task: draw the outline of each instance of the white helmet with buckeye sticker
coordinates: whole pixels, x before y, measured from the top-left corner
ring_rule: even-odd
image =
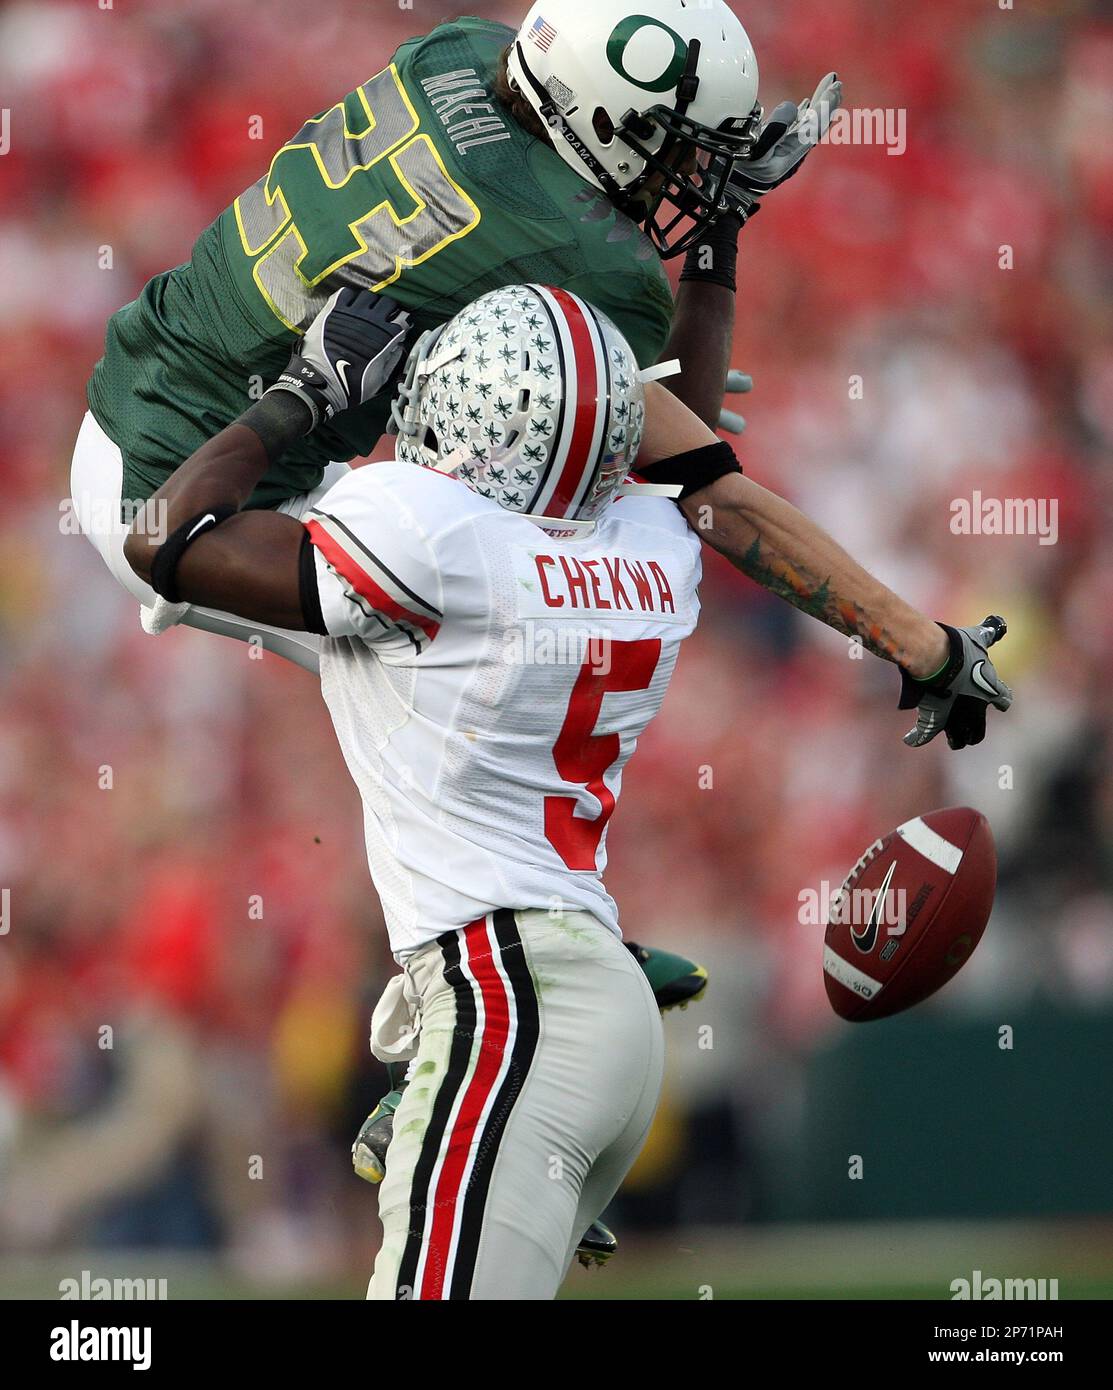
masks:
[[[397,458],[452,473],[477,494],[549,528],[581,530],[593,525],[624,484],[639,450],[645,415],[644,379],[629,344],[608,318],[581,298],[561,289],[532,284],[507,286],[479,297],[444,325],[425,334],[413,347],[393,410],[392,429],[398,433]]]
[[[724,0],[536,0],[510,48],[507,61],[508,76],[549,129],[557,153],[583,177],[602,189],[616,206],[642,224],[661,255],[672,257],[695,243],[722,209],[725,190],[735,160],[747,156],[760,131],[757,62],[747,32]],[[665,198],[676,211],[663,221],[658,212]]]

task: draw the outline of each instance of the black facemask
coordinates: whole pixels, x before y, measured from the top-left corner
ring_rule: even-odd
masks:
[[[633,186],[616,191],[615,200],[620,208],[642,225],[663,260],[684,253],[700,240],[708,227],[724,210],[724,192],[736,161],[748,154],[760,128],[761,108],[756,106],[749,116],[728,120],[729,130],[715,130],[691,119],[678,110],[657,105],[643,113],[628,112],[616,133],[646,164],[645,171]],[[645,144],[660,128],[667,133],[658,153],[650,153]],[[647,196],[645,187],[657,175],[662,180],[657,190]],[[691,172],[682,171],[694,151],[698,157],[697,168]],[[664,204],[671,204],[672,212],[661,216]],[[684,222],[692,224],[678,235],[674,235]]]

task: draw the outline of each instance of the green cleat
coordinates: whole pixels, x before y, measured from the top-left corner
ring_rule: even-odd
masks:
[[[397,1089],[393,1090],[382,1098],[363,1124],[352,1147],[352,1160],[356,1175],[376,1185],[385,1177],[387,1149],[392,1138],[394,1114],[401,1101],[405,1082]]]
[[[708,977],[706,968],[680,955],[641,946],[633,942],[626,942],[627,947],[641,966],[652,988],[661,1012],[677,1007],[684,1008],[690,1003],[701,998],[707,986]]]

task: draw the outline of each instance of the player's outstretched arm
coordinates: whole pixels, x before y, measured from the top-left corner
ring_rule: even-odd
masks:
[[[947,644],[943,631],[866,572],[829,535],[785,500],[735,470],[682,499],[679,505],[696,533],[757,583],[844,634],[858,637],[875,654],[902,666],[915,676],[929,676],[945,663]],[[645,436],[638,458],[638,468],[657,481],[652,466],[666,459],[717,445],[716,436],[659,384],[647,387]]]
[[[987,648],[1006,633],[1000,618],[988,618],[977,628],[957,629],[931,621],[872,576],[815,523],[782,498],[745,477],[734,466],[680,500],[679,506],[698,535],[761,586],[845,635],[858,638],[871,652],[900,666],[902,674],[901,708],[919,707],[917,724],[904,741],[918,747],[944,732],[954,749],[984,738],[986,705],[1007,711],[1013,698],[987,658]],[[670,474],[668,450],[685,455],[726,451],[711,432],[669,394],[652,385],[647,392],[647,426],[637,468],[654,481],[681,482],[682,465]]]
[[[690,523],[704,539],[762,587],[847,636],[857,637],[873,654],[900,665],[916,678],[927,679],[946,665],[949,644],[943,630],[868,573],[824,531],[784,499],[737,472],[720,479],[680,504]]]

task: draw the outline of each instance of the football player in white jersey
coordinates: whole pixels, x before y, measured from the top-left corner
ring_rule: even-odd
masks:
[[[663,1070],[661,1024],[652,989],[620,938],[614,902],[605,891],[606,833],[627,760],[661,703],[683,639],[697,622],[701,547],[684,514],[711,507],[711,541],[758,581],[902,667],[902,707],[919,706],[913,745],[945,732],[954,748],[984,737],[986,703],[1007,710],[1011,699],[985,652],[1005,629],[997,618],[966,630],[937,625],[889,592],[792,506],[743,477],[731,452],[673,396],[638,373],[627,343],[605,318],[577,296],[539,286],[512,286],[485,296],[414,346],[395,413],[398,460],[351,471],[302,517],[240,508],[269,462],[321,421],[368,398],[392,369],[401,342],[388,300],[344,290],[328,304],[285,373],[254,407],[198,451],[150,501],[168,508],[166,540],[139,517],[126,545],[127,562],[170,604],[192,601],[321,637],[322,691],[364,805],[368,857],[401,971],[376,1007],[371,1044],[381,1060],[410,1063],[412,1078],[398,1106],[379,1206],[385,1235],[368,1292],[370,1298],[552,1298],[584,1231],[604,1210],[640,1149],[655,1109]]]

